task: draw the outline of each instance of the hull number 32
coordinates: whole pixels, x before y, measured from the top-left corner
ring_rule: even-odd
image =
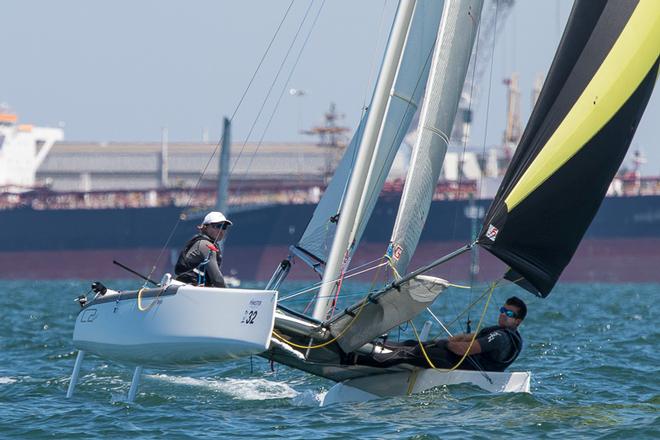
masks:
[[[258,313],[258,311],[254,310],[245,310],[243,318],[241,321],[242,324],[254,324],[256,318]]]

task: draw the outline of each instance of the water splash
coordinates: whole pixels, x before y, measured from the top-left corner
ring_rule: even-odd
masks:
[[[222,393],[238,400],[265,400],[291,398],[296,397],[299,393],[287,384],[282,382],[272,381],[264,379],[247,379],[225,378],[221,379],[203,378],[198,378],[182,376],[173,376],[164,374],[148,375],[147,377],[168,382],[173,384],[186,386],[201,387]]]

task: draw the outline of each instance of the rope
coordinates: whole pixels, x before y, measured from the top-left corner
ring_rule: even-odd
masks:
[[[357,313],[349,323],[337,336],[330,340],[318,345],[310,346],[296,344],[286,339],[280,335],[273,329],[272,333],[275,337],[285,343],[294,347],[304,349],[306,350],[311,349],[318,349],[327,346],[341,338],[346,332],[355,322],[359,316],[368,301],[368,296],[366,296],[363,301]]]
[[[306,350],[322,348],[340,339],[346,332],[357,320],[369,299],[369,294],[366,295],[358,311],[348,324],[337,336],[330,340],[318,345],[312,346],[305,346],[293,343],[287,340],[276,332],[274,330],[272,331],[273,335],[283,342],[294,347],[304,349]],[[372,283],[368,291],[371,292],[375,284],[378,277],[378,271],[372,280]],[[382,264],[376,267],[381,267],[384,265]]]
[[[457,317],[446,325],[451,326],[458,321],[459,317],[460,318],[467,312],[483,298],[487,295],[489,294],[490,288],[485,290],[483,294],[481,295],[464,309],[460,314],[456,316]]]
[[[500,280],[497,281],[492,283],[490,288],[489,293],[476,330],[473,334],[471,341],[458,363],[449,369],[442,369],[435,367],[435,366],[429,357],[420,338],[416,328],[413,322],[409,320],[424,357],[432,369],[441,371],[450,372],[456,370],[464,361],[473,345],[478,333],[480,329],[493,293]]]
[[[389,265],[396,279],[400,279],[401,277],[395,266],[391,256],[385,254],[384,257]]]
[[[137,298],[137,302],[138,310],[142,312],[145,312],[150,310],[158,301],[158,299],[162,293],[167,289],[163,288],[159,290],[159,291],[153,300],[147,307],[143,307],[142,304],[142,294],[146,287],[143,287],[138,290]]]

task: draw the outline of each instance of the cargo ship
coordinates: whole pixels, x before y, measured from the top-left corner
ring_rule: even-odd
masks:
[[[132,278],[114,260],[155,279],[172,270],[180,248],[193,233],[205,212],[216,207],[221,164],[215,162],[200,179],[199,170],[218,146],[208,143],[170,144],[165,131],[161,143],[144,144],[64,143],[62,130],[19,125],[16,115],[5,111],[0,114],[0,165],[3,169],[0,196],[0,277],[4,279],[103,279]],[[331,124],[315,134],[333,134],[317,145],[290,144],[236,145],[232,148],[232,163],[227,212],[234,223],[225,242],[223,272],[243,280],[266,281],[303,233],[340,152],[342,130]],[[660,282],[660,178],[641,178],[635,165],[641,162],[638,154],[629,168],[621,170],[572,262],[564,272],[562,281],[637,282]],[[473,150],[450,149],[412,267],[419,266],[470,241],[475,222],[486,212],[490,202],[489,188],[494,188],[502,164],[512,152],[505,147],[482,154]],[[382,256],[387,248],[405,174],[405,163],[400,163],[390,175],[353,261],[355,266]],[[483,253],[474,268],[467,255],[439,268],[437,274],[453,280],[492,279],[502,274],[502,267],[492,256]],[[319,277],[303,265],[297,265],[288,278],[313,280]],[[251,159],[241,162],[241,153]]]

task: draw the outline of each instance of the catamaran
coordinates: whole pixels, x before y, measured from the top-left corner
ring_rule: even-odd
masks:
[[[165,277],[157,288],[122,293],[102,288],[83,308],[76,321],[74,344],[79,350],[68,393],[72,395],[85,351],[137,365],[128,398],[133,400],[143,366],[185,365],[256,354],[339,383],[327,393],[323,404],[420,392],[442,384],[470,383],[495,392],[530,392],[530,372],[498,372],[424,368],[404,364],[385,368],[352,364],[346,360],[350,354],[386,351],[381,336],[423,313],[452,283],[424,273],[479,246],[509,265],[503,278],[540,297],[547,297],[572,257],[624,157],[655,84],[660,60],[660,8],[654,0],[620,1],[576,1],[544,85],[510,165],[475,240],[421,268],[408,272],[408,265],[418,243],[445,154],[479,24],[483,0],[402,0],[398,7],[372,100],[305,232],[273,274],[265,290],[220,289],[185,286]],[[417,140],[390,244],[384,245],[384,258],[369,268],[389,267],[391,278],[342,311],[336,310],[337,299],[353,269],[349,267],[394,157],[421,101]],[[285,306],[278,292],[293,264],[301,261],[322,276],[311,317]]]

